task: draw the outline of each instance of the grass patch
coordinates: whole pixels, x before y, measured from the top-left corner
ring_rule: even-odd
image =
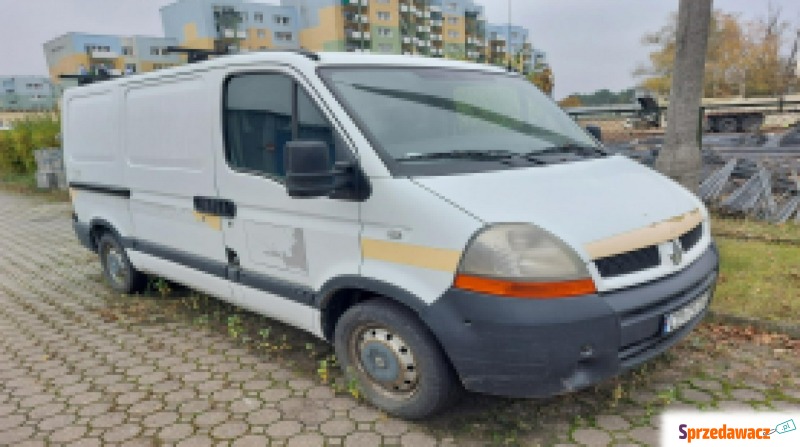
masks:
[[[790,221],[790,222],[779,225],[748,219],[725,218],[717,217],[712,220],[712,231],[715,236],[749,240],[758,240],[768,242],[780,242],[800,245],[800,225]]]
[[[38,196],[49,200],[58,201],[70,201],[68,191],[58,190],[42,190],[37,188],[35,176],[31,174],[22,174],[0,173],[0,189],[20,194]]]
[[[720,249],[721,259],[721,272],[712,308],[717,311],[740,316],[795,323],[800,319],[800,247],[752,240],[742,240],[718,236],[717,241]]]

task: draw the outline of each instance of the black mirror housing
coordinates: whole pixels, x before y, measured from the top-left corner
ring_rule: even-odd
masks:
[[[597,141],[602,142],[602,131],[600,127],[595,125],[589,125],[585,127],[585,128],[588,133],[597,140]]]
[[[327,144],[321,141],[293,141],[286,144],[284,152],[284,164],[286,175],[285,182],[288,195],[294,198],[315,198],[328,196],[335,188],[335,175],[333,171],[333,163],[331,151]]]

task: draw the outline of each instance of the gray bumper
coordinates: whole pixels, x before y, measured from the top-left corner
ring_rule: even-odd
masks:
[[[662,330],[664,315],[687,304],[715,286],[718,273],[719,255],[713,244],[703,256],[681,272],[646,284],[614,292],[571,298],[548,300],[533,300],[502,298],[455,289],[449,290],[435,303],[420,314],[437,337],[467,389],[488,394],[522,397],[545,397],[593,385],[653,358],[679,341],[703,319],[705,311],[676,332],[664,335]]]
[[[81,244],[82,245],[89,250],[96,251],[95,245],[91,235],[91,230],[89,225],[79,221],[77,216],[74,212],[72,216],[73,220],[73,228],[78,239]]]

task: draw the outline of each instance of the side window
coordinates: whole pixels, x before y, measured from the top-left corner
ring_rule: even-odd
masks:
[[[335,160],[349,160],[353,157],[343,142],[306,92],[289,77],[278,74],[250,74],[233,77],[228,81],[224,109],[225,143],[225,155],[230,166],[237,170],[246,171],[281,179],[285,177],[283,162],[285,144],[292,140],[321,141],[327,144]]]

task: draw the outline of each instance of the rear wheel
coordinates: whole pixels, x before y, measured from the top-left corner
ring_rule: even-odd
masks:
[[[109,232],[105,232],[98,240],[98,251],[105,278],[109,284],[115,291],[128,294],[144,290],[146,283],[146,276],[136,270],[130,262],[124,249],[119,239]]]
[[[722,117],[717,120],[717,128],[719,132],[724,133],[733,133],[737,132],[738,128],[738,120],[734,117]]]
[[[455,403],[463,391],[459,382],[438,344],[428,330],[411,311],[396,304],[385,300],[373,300],[351,307],[338,321],[335,332],[334,341],[337,356],[349,379],[357,380],[366,399],[374,405],[392,415],[407,419],[421,419],[441,411]]]

